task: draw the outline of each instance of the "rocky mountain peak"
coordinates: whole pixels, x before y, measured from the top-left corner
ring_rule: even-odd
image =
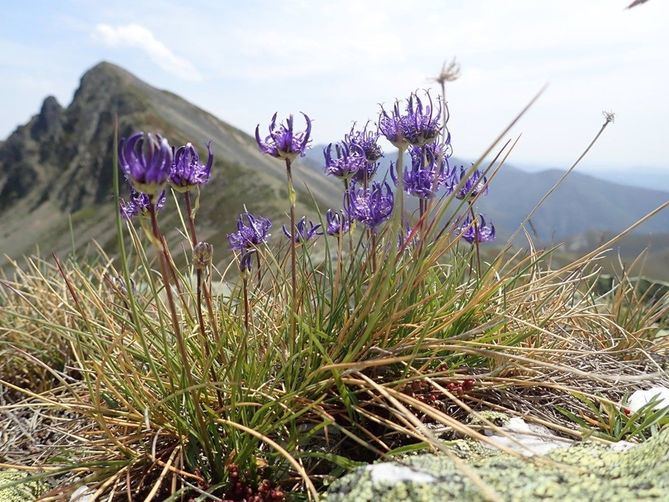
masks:
[[[31,128],[31,134],[34,139],[49,136],[57,136],[61,131],[64,117],[63,108],[54,96],[48,96],[43,102],[42,106],[39,113],[35,118]]]

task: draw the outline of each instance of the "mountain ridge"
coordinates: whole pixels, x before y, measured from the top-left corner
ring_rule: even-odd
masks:
[[[81,244],[96,238],[105,247],[113,247],[113,228],[112,171],[114,116],[118,114],[120,136],[127,136],[138,129],[162,134],[176,146],[191,141],[203,153],[206,142],[212,139],[215,157],[212,181],[202,191],[199,224],[203,238],[209,238],[219,246],[225,246],[225,234],[233,229],[235,219],[245,206],[275,219],[284,218],[286,207],[285,168],[281,162],[262,154],[251,136],[176,95],[153,87],[112,63],[104,62],[96,65],[84,74],[70,104],[64,109],[53,96],[45,98],[38,114],[11,133],[0,149],[0,253],[16,257],[30,252],[37,242],[43,249],[64,251],[71,246],[68,221],[71,214]],[[341,203],[334,181],[309,170],[296,169],[296,186],[300,195],[298,213],[314,215],[311,192],[318,203],[325,205]],[[171,211],[165,211],[164,219],[175,236],[179,225]],[[309,185],[311,193],[304,188],[305,183]]]

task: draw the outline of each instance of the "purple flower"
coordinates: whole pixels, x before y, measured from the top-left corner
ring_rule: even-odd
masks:
[[[282,159],[292,161],[298,156],[303,156],[310,140],[311,126],[311,120],[306,114],[302,113],[306,121],[306,128],[304,132],[294,132],[294,120],[291,114],[284,124],[276,125],[277,114],[275,113],[272,118],[269,128],[269,134],[264,140],[261,140],[259,130],[259,124],[256,128],[255,133],[256,140],[261,151],[271,156]]]
[[[398,236],[398,249],[406,249],[412,247],[416,247],[420,242],[420,232],[417,231],[417,229],[409,225],[407,225],[404,230],[400,230]]]
[[[121,199],[120,204],[120,211],[123,218],[129,220],[138,215],[145,216],[149,214],[149,208],[151,203],[150,196],[145,193],[139,192],[132,188],[129,200]],[[157,211],[163,208],[166,202],[166,196],[164,190],[158,197],[156,205],[156,211]]]
[[[326,213],[326,218],[327,224],[326,233],[331,236],[338,236],[347,233],[350,229],[350,219],[344,211],[336,212],[329,208]]]
[[[367,124],[362,131],[355,131],[355,124],[344,138],[344,143],[345,143],[352,147],[355,146],[359,147],[362,151],[366,159],[370,163],[375,163],[383,157],[383,153],[378,143],[379,133],[375,131],[367,131]]]
[[[455,180],[455,170],[451,170],[448,164],[447,152],[446,147],[437,143],[433,143],[420,147],[412,147],[409,152],[411,159],[411,167],[403,172],[404,192],[423,199],[433,198],[439,189],[445,186],[448,191],[452,190]],[[397,186],[398,183],[397,174],[393,163],[391,163],[390,170],[391,177]]]
[[[238,251],[243,251],[256,248],[262,244],[267,242],[271,234],[268,233],[272,224],[268,218],[253,215],[247,211],[239,215],[237,222],[237,231],[227,235],[231,249]]]
[[[409,145],[421,146],[432,142],[438,138],[442,127],[440,122],[441,112],[441,106],[435,109],[429,92],[425,91],[427,103],[423,103],[417,93],[412,93],[407,100],[404,112],[400,111],[400,103],[396,101],[390,114],[382,106],[378,126],[380,132],[395,146],[400,149],[406,149]]]
[[[325,161],[325,170],[326,174],[335,176],[344,179],[349,179],[361,170],[366,168],[367,161],[362,148],[356,145],[351,146],[345,143],[335,145],[336,158],[332,156],[332,142],[323,150]]]
[[[356,147],[361,149],[367,161],[364,167],[358,170],[353,179],[360,182],[372,179],[377,170],[379,165],[378,161],[383,157],[383,153],[378,143],[379,133],[376,131],[367,131],[367,126],[361,131],[356,131],[354,125],[344,139],[344,143],[349,145],[351,148]]]
[[[351,218],[364,224],[374,230],[382,223],[389,218],[392,212],[394,204],[394,198],[392,190],[388,183],[381,184],[375,181],[371,187],[366,190],[353,185],[344,197],[344,201],[345,207]]]
[[[237,231],[229,234],[227,236],[231,249],[240,253],[240,270],[243,272],[251,269],[251,259],[252,255],[260,245],[266,243],[270,236],[269,231],[271,227],[271,221],[267,218],[253,215],[247,211],[239,215],[237,222]]]
[[[407,148],[409,144],[406,137],[408,117],[401,113],[400,108],[399,101],[396,101],[390,114],[381,106],[381,111],[378,122],[378,127],[381,134],[392,144],[399,149],[403,149]]]
[[[321,225],[319,224],[315,225],[313,222],[309,221],[303,216],[296,224],[296,234],[293,236],[286,225],[282,225],[282,229],[287,238],[293,240],[297,243],[305,243],[315,236],[324,234],[320,229]]]
[[[493,241],[495,237],[495,228],[492,223],[487,224],[482,214],[479,214],[478,219],[475,221],[468,215],[463,222],[462,225],[457,225],[456,234],[460,236],[465,240],[471,244],[475,242],[481,243]]]
[[[167,140],[158,135],[153,135],[149,133],[138,132],[126,139],[122,139],[119,146],[119,162],[121,170],[137,191],[153,196],[160,192],[168,178],[172,167],[173,153]]]
[[[435,110],[429,91],[425,91],[428,102],[424,105],[417,93],[412,93],[408,99],[406,111],[409,118],[407,125],[406,138],[411,145],[418,146],[422,146],[432,142],[439,137],[442,127],[440,122],[441,116],[441,105]]]
[[[462,200],[468,197],[473,198],[477,197],[479,194],[486,195],[488,191],[487,183],[488,184],[487,178],[477,169],[468,177],[464,183],[461,182],[466,176],[467,172],[461,166],[458,184],[462,183],[461,187],[456,194],[457,198]]]
[[[190,142],[185,145],[178,148],[175,153],[173,165],[170,173],[169,180],[170,185],[176,190],[180,192],[185,192],[196,186],[204,185],[209,181],[213,160],[213,154],[211,148],[211,141],[207,145],[208,158],[206,165],[201,163],[199,155],[197,151]]]

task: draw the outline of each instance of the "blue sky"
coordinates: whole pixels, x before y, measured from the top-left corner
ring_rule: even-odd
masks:
[[[603,109],[616,112],[616,121],[587,160],[588,169],[628,169],[631,177],[638,166],[669,169],[665,146],[669,137],[669,55],[669,1],[653,0],[631,10],[624,10],[627,0],[512,0],[346,1],[333,2],[300,0],[231,2],[225,1],[116,1],[64,0],[60,1],[4,2],[0,25],[0,135],[1,139],[36,112],[44,96],[52,93],[64,104],[68,104],[83,72],[102,59],[117,63],[155,86],[175,92],[250,133],[258,122],[265,123],[275,110],[284,113],[304,111],[314,118],[314,140],[319,143],[336,140],[356,121],[374,120],[379,104],[429,85],[429,77],[437,73],[443,60],[458,57],[463,75],[447,90],[452,114],[450,126],[456,156],[475,157],[545,82],[549,89],[516,130],[524,134],[512,160],[520,164],[565,167],[581,152],[601,123]]]

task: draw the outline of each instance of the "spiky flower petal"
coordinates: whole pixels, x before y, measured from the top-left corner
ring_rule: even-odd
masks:
[[[245,271],[251,269],[251,257],[253,253],[257,251],[258,246],[266,243],[270,236],[269,231],[272,224],[269,219],[259,216],[255,216],[247,211],[239,215],[237,222],[237,231],[227,235],[228,241],[232,250],[240,253],[240,270]]]
[[[429,92],[425,90],[426,104],[417,93],[412,93],[407,100],[403,111],[401,111],[399,100],[394,103],[392,110],[389,114],[382,106],[378,124],[379,130],[394,146],[400,149],[406,149],[409,145],[422,146],[437,140],[441,131],[441,104],[435,109]]]

